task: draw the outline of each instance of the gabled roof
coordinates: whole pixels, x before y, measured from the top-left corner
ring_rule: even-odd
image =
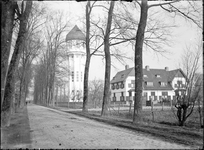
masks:
[[[169,83],[168,85],[169,80],[168,79],[168,75],[169,71],[167,71],[164,69],[149,69],[149,71],[148,71],[145,69],[143,69],[143,75],[147,75],[147,77],[143,77],[143,80],[147,82],[153,82],[153,86],[146,86],[146,84],[144,84],[144,89],[147,90],[173,90],[172,86]],[[161,86],[159,82],[163,82],[166,83],[166,86]],[[160,75],[159,76],[159,77],[156,76]]]
[[[120,82],[124,81],[124,79],[125,81],[128,76],[134,76],[134,73],[131,73],[135,71],[133,71],[134,69],[133,68],[129,68],[129,69],[124,70],[117,73],[115,77],[113,77],[113,80],[112,78],[111,83]]]
[[[164,69],[152,69],[146,70],[148,69],[143,69],[143,75],[146,75],[146,77],[143,77],[143,81],[146,82],[153,82],[153,85],[155,86],[146,86],[144,83],[144,89],[147,90],[173,90],[172,86],[169,84],[167,83],[174,79],[174,77],[178,76],[182,77],[186,77],[182,70],[180,69],[173,70],[171,71],[167,71]],[[112,83],[122,82],[125,81],[128,76],[135,76],[135,72],[134,68],[130,68],[125,70],[124,70],[117,73],[115,77],[111,80],[111,84]],[[161,87],[160,82],[164,82],[168,85],[164,86],[162,86]],[[156,76],[159,75],[159,77]]]
[[[169,71],[168,80],[171,81],[172,81],[174,77],[184,77],[187,81],[187,78],[184,72],[180,69],[175,69],[177,70],[173,70]]]
[[[66,38],[66,42],[70,40],[81,40],[85,41],[86,39],[85,35],[84,35],[80,29],[79,29],[77,25],[75,25],[71,31],[67,34]]]

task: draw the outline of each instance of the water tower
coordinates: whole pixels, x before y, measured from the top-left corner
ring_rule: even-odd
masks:
[[[68,56],[69,74],[69,83],[68,87],[69,87],[68,91],[69,95],[69,101],[72,102],[81,102],[83,99],[83,88],[84,76],[85,60],[86,56],[85,43],[85,36],[82,32],[78,27],[79,26],[75,25],[72,30],[68,33],[66,37],[66,41]]]

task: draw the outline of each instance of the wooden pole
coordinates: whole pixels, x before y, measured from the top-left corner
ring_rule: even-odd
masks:
[[[152,121],[154,121],[154,117],[153,106],[153,101],[151,99],[151,107],[152,117]]]

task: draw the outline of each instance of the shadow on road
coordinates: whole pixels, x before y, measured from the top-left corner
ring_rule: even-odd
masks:
[[[30,129],[29,120],[28,116],[27,107],[26,107],[22,109],[17,111],[16,113],[12,114],[11,118],[11,122],[9,127],[1,128],[1,149],[6,149],[23,148],[31,148],[31,138],[30,134],[31,130]]]

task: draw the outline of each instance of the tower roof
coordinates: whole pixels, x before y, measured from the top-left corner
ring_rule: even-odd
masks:
[[[66,37],[66,41],[73,40],[81,40],[85,41],[86,40],[85,36],[82,32],[78,27],[79,26],[75,25],[72,30],[68,33]]]

